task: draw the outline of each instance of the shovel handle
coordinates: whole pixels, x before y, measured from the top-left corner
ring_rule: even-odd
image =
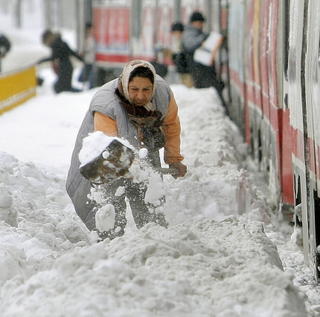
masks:
[[[179,174],[178,173],[177,169],[173,168],[157,168],[156,170],[162,174],[175,176]]]

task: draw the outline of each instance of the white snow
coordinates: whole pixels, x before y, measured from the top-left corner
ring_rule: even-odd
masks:
[[[138,153],[139,154],[139,158],[142,160],[147,159],[148,154],[148,150],[145,148],[141,148]]]
[[[107,231],[113,228],[115,223],[115,210],[113,205],[109,204],[106,204],[100,208],[95,215],[96,228],[97,228],[100,232]]]
[[[54,96],[50,89],[52,74],[44,69],[41,74],[47,79],[44,86],[38,90],[39,95],[18,108],[0,116],[0,307],[2,317],[89,316],[256,316],[320,316],[319,287],[315,285],[310,271],[304,264],[301,248],[289,239],[294,230],[280,220],[268,203],[268,192],[260,190],[259,175],[246,170],[245,147],[236,126],[226,117],[213,89],[188,89],[179,85],[171,86],[178,103],[182,129],[182,150],[188,170],[187,176],[178,180],[164,175],[162,189],[166,196],[164,212],[169,222],[169,229],[152,224],[136,230],[128,210],[129,220],[125,236],[97,244],[77,216],[65,191],[65,180],[76,135],[95,90],[75,94],[65,93]],[[149,179],[151,201],[156,198],[161,185],[147,169],[139,170],[138,164],[133,164],[131,172],[140,179]],[[112,220],[112,209],[106,206],[100,225],[109,225],[102,219]],[[122,195],[121,187],[116,195]]]
[[[107,147],[115,140],[118,142],[131,149],[133,148],[128,141],[117,137],[110,137],[99,131],[91,133],[83,139],[83,143],[79,155],[79,160],[82,166],[88,163],[97,157],[101,154],[106,159],[109,155]]]

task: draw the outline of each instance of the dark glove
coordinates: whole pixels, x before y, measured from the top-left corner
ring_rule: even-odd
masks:
[[[8,51],[3,47],[0,47],[0,58],[1,58],[5,57]]]
[[[181,177],[185,176],[185,175],[187,172],[187,166],[183,164],[180,162],[176,162],[174,163],[170,163],[169,166],[171,168],[173,168],[178,172],[173,175],[174,178]]]

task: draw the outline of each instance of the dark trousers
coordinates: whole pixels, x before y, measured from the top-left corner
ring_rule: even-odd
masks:
[[[223,89],[225,85],[223,81],[217,76],[216,70],[214,66],[208,66],[195,62],[193,62],[191,70],[191,74],[193,79],[193,83],[195,88],[206,88],[213,87],[216,89],[219,96],[221,102],[223,106],[227,109],[227,106],[222,93]]]
[[[57,71],[57,80],[54,84],[54,90],[57,94],[58,93],[65,91],[78,92],[81,90],[72,87],[72,82],[73,68],[71,64],[71,63],[66,62],[62,62],[59,66],[59,67]]]
[[[115,210],[115,221],[114,228],[103,232],[98,232],[99,236],[102,240],[106,238],[112,239],[116,237],[121,236],[124,234],[127,222],[126,215],[126,203],[125,198],[128,199],[134,220],[137,228],[140,228],[151,222],[156,223],[166,228],[168,225],[164,216],[163,213],[157,211],[158,206],[145,202],[145,198],[147,187],[144,183],[135,183],[130,179],[124,178],[120,178],[100,187],[106,200],[102,203],[112,204]],[[150,164],[155,167],[160,167],[159,151],[154,152],[149,152],[149,156]],[[115,195],[120,186],[124,188],[120,195]],[[161,197],[160,206],[164,204],[165,198]],[[96,206],[96,211],[100,206]]]
[[[88,82],[89,84],[89,89],[93,88],[95,85],[95,69],[93,64],[85,64],[81,70],[79,77],[78,76],[78,81],[83,83]]]
[[[123,235],[124,233],[127,222],[126,215],[126,204],[125,197],[128,199],[134,220],[137,228],[141,228],[146,224],[152,222],[156,223],[167,228],[168,225],[163,214],[156,211],[157,207],[144,201],[147,188],[143,183],[135,183],[128,179],[122,178],[114,181],[106,186],[102,189],[104,197],[106,198],[106,203],[113,205],[115,212],[115,221],[114,228],[107,231],[99,232],[97,233],[102,240],[106,238],[112,239]],[[123,187],[122,195],[115,195],[119,187]]]
[[[217,89],[218,91],[223,89],[224,87],[224,83],[217,77],[216,70],[214,66],[208,66],[195,62],[193,62],[191,72],[194,83],[194,87],[197,88],[204,88],[213,87]]]

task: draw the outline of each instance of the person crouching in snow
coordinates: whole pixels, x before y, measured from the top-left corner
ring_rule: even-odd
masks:
[[[60,93],[65,91],[74,92],[79,92],[80,90],[72,86],[73,65],[70,58],[73,56],[77,58],[79,61],[84,62],[83,58],[79,55],[76,51],[72,50],[66,42],[62,40],[60,33],[56,33],[49,30],[45,30],[42,35],[42,43],[51,49],[51,56],[49,57],[40,59],[37,63],[39,65],[45,62],[51,61],[53,69],[57,76],[57,79],[54,84],[54,89],[55,93]]]
[[[77,213],[89,230],[96,230],[102,240],[106,238],[112,239],[123,234],[127,221],[125,215],[126,208],[125,197],[128,199],[137,228],[141,227],[150,222],[155,222],[167,228],[167,223],[163,214],[156,211],[156,207],[144,202],[146,186],[133,182],[128,178],[122,177],[126,170],[121,173],[107,169],[111,180],[105,184],[107,194],[115,212],[115,219],[114,228],[102,232],[96,229],[95,216],[98,206],[87,198],[93,184],[80,173],[80,166],[79,153],[82,147],[83,140],[90,132],[101,131],[108,136],[122,138],[128,141],[135,148],[147,148],[150,164],[157,169],[161,166],[159,153],[159,149],[164,147],[164,160],[175,172],[175,177],[183,177],[187,171],[187,167],[182,163],[183,157],[180,153],[180,123],[178,115],[178,108],[172,92],[166,81],[156,74],[154,67],[148,62],[140,60],[134,60],[126,64],[120,77],[105,84],[97,91],[92,100],[78,134],[72,156],[66,187]],[[115,193],[121,186],[125,192],[120,195]]]

